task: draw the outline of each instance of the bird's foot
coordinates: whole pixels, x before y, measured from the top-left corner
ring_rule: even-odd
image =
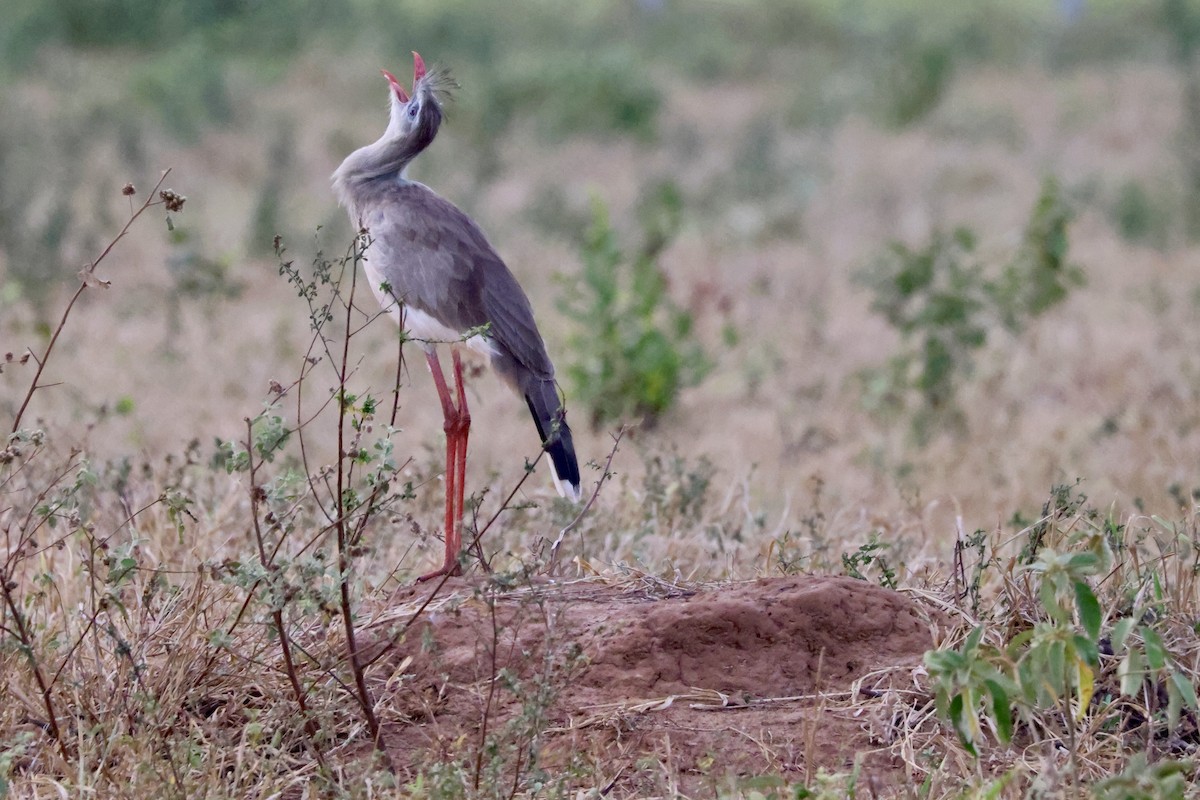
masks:
[[[427,574],[418,577],[416,581],[418,584],[426,582],[433,579],[445,576],[452,577],[462,575],[461,564],[456,560],[442,564],[444,565],[436,570]]]

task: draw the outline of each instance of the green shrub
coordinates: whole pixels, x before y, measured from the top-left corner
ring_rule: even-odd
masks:
[[[899,128],[919,122],[940,103],[953,77],[954,61],[950,47],[940,43],[922,43],[901,47],[894,57],[883,64],[878,80],[879,98],[883,120],[887,124]]]
[[[1120,187],[1109,211],[1110,218],[1124,240],[1134,243],[1162,247],[1166,245],[1172,221],[1172,214],[1166,203],[1157,197],[1152,197],[1140,181],[1128,180]]]
[[[1023,242],[1009,262],[996,270],[975,257],[976,237],[970,230],[961,227],[950,234],[936,233],[925,247],[914,250],[896,242],[861,276],[874,293],[873,306],[901,336],[901,350],[885,365],[864,372],[866,408],[884,416],[911,415],[912,431],[918,443],[924,444],[938,431],[961,429],[965,419],[957,402],[957,391],[974,370],[976,353],[984,347],[991,332],[1000,328],[1016,335],[1030,322],[1065,299],[1071,286],[1082,283],[1082,271],[1067,261],[1068,245],[1067,229],[1073,215],[1054,180],[1046,180],[1026,228]]]
[[[677,190],[671,185],[662,186],[643,213],[644,240],[632,257],[623,253],[602,201],[594,201],[591,224],[582,243],[583,270],[577,281],[569,282],[559,307],[577,324],[569,339],[570,357],[565,370],[575,400],[589,409],[593,427],[634,416],[651,424],[674,404],[681,389],[698,383],[711,367],[708,359],[693,335],[691,315],[676,305],[668,296],[666,279],[656,260],[673,238],[678,230],[681,201]]]
[[[998,620],[985,613],[958,647],[927,651],[925,658],[940,715],[953,727],[965,749],[978,757],[992,734],[1002,744],[1023,735],[1059,739],[1075,762],[1077,741],[1086,730],[1110,730],[1139,744],[1173,735],[1194,736],[1192,723],[1180,734],[1184,709],[1197,709],[1196,691],[1184,666],[1194,633],[1181,634],[1170,610],[1181,606],[1163,602],[1161,562],[1154,557],[1134,556],[1141,543],[1121,524],[1086,505],[1086,495],[1073,496],[1071,486],[1054,487],[1048,506],[1058,510],[1025,529],[1030,540],[1019,560],[980,556],[984,569],[1005,570],[1003,594],[995,606],[1002,614]],[[1139,785],[1150,776],[1171,787],[1180,769],[1168,761],[1151,769],[1131,759],[1129,775],[1106,786]],[[1154,793],[1104,796],[1165,797]]]
[[[1055,179],[1047,178],[1025,229],[1022,243],[1011,261],[1003,267],[998,281],[988,284],[987,291],[992,297],[1003,324],[1011,331],[1018,332],[1031,320],[1066,299],[1069,288],[1084,284],[1082,269],[1067,260],[1069,247],[1068,228],[1074,217],[1074,212]]]

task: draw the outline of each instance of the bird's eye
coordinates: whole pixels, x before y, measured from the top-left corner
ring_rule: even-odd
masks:
[[[409,106],[408,111],[408,115],[412,118],[416,118],[419,111],[419,107],[418,103],[414,101]]]

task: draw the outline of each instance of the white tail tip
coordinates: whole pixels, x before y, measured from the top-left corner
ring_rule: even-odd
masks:
[[[562,480],[559,476],[556,470],[552,459],[547,458],[555,487],[559,495],[576,503],[580,502],[582,496],[581,487],[578,483],[569,483]]]

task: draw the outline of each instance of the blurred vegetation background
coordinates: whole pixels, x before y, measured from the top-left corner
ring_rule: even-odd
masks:
[[[773,203],[788,193],[804,193],[778,165],[779,139],[789,130],[830,128],[847,114],[864,113],[882,125],[899,128],[917,123],[936,107],[957,72],[987,64],[1009,69],[1033,63],[1054,71],[1123,60],[1172,62],[1188,75],[1179,185],[1164,189],[1132,178],[1120,187],[1112,209],[1124,235],[1161,244],[1185,225],[1188,236],[1200,236],[1199,92],[1195,79],[1200,11],[1192,0],[984,0],[967,4],[937,0],[778,0],[583,2],[567,13],[548,0],[519,0],[504,4],[370,0],[284,0],[275,3],[216,0],[182,3],[117,0],[9,0],[0,34],[0,256],[4,269],[3,298],[41,300],[113,221],[101,199],[123,175],[154,170],[172,145],[194,145],[213,130],[251,131],[265,178],[227,191],[256,192],[245,234],[212,248],[205,239],[192,246],[226,261],[267,254],[273,233],[318,221],[287,218],[297,128],[310,110],[265,110],[262,97],[294,90],[296,70],[322,84],[364,64],[396,64],[415,48],[452,67],[465,88],[454,110],[453,135],[465,141],[454,162],[469,152],[476,184],[500,179],[500,149],[511,135],[535,149],[568,139],[625,137],[645,147],[670,145],[660,119],[664,95],[675,82],[789,81],[790,95],[746,129],[727,175],[687,198],[686,207],[715,213],[737,202]],[[363,139],[357,132],[327,142],[331,158]],[[329,94],[323,112],[337,114],[344,98]],[[575,219],[542,221],[582,232]],[[550,218],[559,204],[546,198],[540,216]],[[356,84],[376,91],[365,69]],[[719,127],[723,109],[714,106],[710,122]],[[187,269],[213,270],[212,264],[192,263]]]
[[[165,166],[191,202],[164,244],[135,245],[116,317],[143,322],[138,337],[157,345],[152,361],[181,364],[198,351],[196,328],[207,320],[221,360],[255,359],[254,381],[295,355],[272,253],[277,234],[297,253],[342,247],[351,232],[328,191],[328,175],[349,151],[377,137],[385,122],[380,65],[406,76],[410,50],[451,69],[460,83],[441,139],[413,171],[481,221],[529,288],[567,388],[596,426],[629,417],[659,421],[695,386],[712,387],[695,402],[717,408],[774,399],[782,462],[840,443],[851,461],[896,476],[913,467],[903,448],[971,433],[971,385],[982,386],[1000,370],[978,354],[985,344],[1011,342],[1041,309],[993,274],[1024,258],[1044,259],[1055,304],[1080,287],[1117,291],[1085,261],[1067,263],[1068,220],[1099,221],[1131,252],[1187,253],[1200,236],[1200,8],[1199,0],[590,0],[565,8],[548,0],[508,2],[345,0],[151,2],[147,0],[8,0],[0,34],[0,332],[15,343],[46,335],[50,305],[124,215],[124,181],[148,186]],[[1167,101],[1168,132],[1141,130],[1093,101],[1106,91],[1113,107],[1142,90],[1120,83],[1152,72]],[[795,422],[842,391],[855,394],[854,410],[899,433],[889,440],[848,441],[863,422]],[[821,353],[839,366],[820,379],[785,351],[793,341],[819,352],[847,321],[875,313],[855,346]],[[1062,223],[1030,251],[1031,208],[1044,181],[1056,181]],[[94,399],[85,387],[67,395],[95,410],[136,414],[154,399],[131,384],[119,398]],[[239,308],[279,309],[233,343],[217,337],[217,320]],[[937,175],[874,175],[871,151],[892,151],[897,162],[936,161]],[[1147,291],[1190,297],[1184,306],[1200,308],[1200,287],[1161,276]],[[924,263],[961,275],[906,284]],[[1055,98],[1044,114],[1016,96],[1025,89]],[[229,377],[223,393],[239,403],[257,395]],[[894,310],[917,291],[928,310],[912,316]],[[1022,163],[1022,185],[1006,185],[1005,159]],[[832,208],[862,210],[870,226]],[[1118,428],[1126,403],[1105,411]],[[145,426],[131,425],[133,441],[145,445]],[[1110,148],[1134,154],[1113,162]]]

